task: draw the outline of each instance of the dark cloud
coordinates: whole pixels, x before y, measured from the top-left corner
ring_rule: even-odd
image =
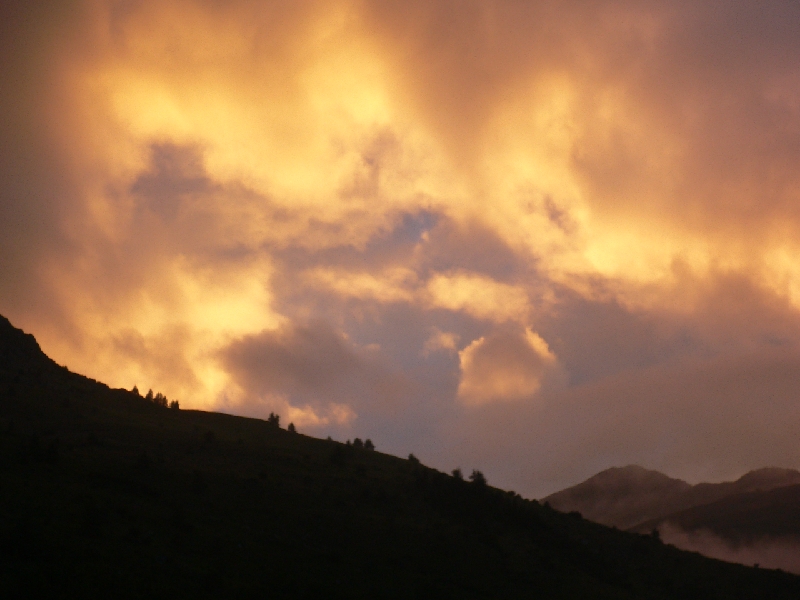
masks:
[[[358,409],[371,408],[379,412],[394,403],[406,386],[402,379],[389,372],[381,362],[377,349],[358,348],[323,321],[317,321],[304,325],[286,325],[280,328],[245,337],[231,344],[220,353],[225,366],[252,396],[276,394],[284,394],[296,402],[313,402],[323,404],[330,401],[347,402]]]
[[[146,201],[146,205],[168,222],[173,222],[182,204],[194,195],[206,195],[214,191],[214,185],[209,179],[202,164],[202,152],[197,148],[177,146],[173,144],[152,144],[151,149],[151,166],[149,171],[142,174],[136,179],[130,189],[133,194],[141,197]]]

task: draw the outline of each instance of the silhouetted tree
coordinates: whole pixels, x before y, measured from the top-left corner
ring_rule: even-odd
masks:
[[[166,407],[168,406],[168,402],[166,396],[165,396],[161,393],[157,393],[155,397],[153,399],[154,404],[161,407]]]
[[[661,540],[660,532],[657,528],[653,528],[650,534],[652,539],[653,539],[660,542]],[[755,567],[758,567],[758,564],[756,563]]]
[[[457,468],[452,471],[452,473],[453,477],[459,480],[463,480],[463,474],[461,468]]]
[[[364,448],[367,450],[371,451],[375,450],[375,447],[372,441],[369,438],[364,441]]]
[[[276,414],[271,412],[267,420],[267,423],[279,429],[280,425],[279,423],[280,419],[279,415]]]
[[[364,445],[362,440],[359,438],[355,438],[353,441],[353,446],[354,448],[363,449]]]
[[[293,423],[290,422],[288,426],[287,431],[290,433],[296,433],[296,429]]]
[[[472,474],[468,477],[473,483],[479,486],[487,486],[487,481],[485,477],[481,471],[473,469]]]
[[[136,385],[135,384],[132,390],[132,393],[140,397],[141,397],[141,395]]]
[[[179,402],[176,400],[172,401],[171,401],[169,405],[170,408],[175,410],[179,410]]]
[[[154,397],[152,389],[150,389],[146,395],[145,398],[147,401],[152,402],[154,399]]]
[[[418,458],[412,453],[410,453],[408,457],[409,462],[410,462],[413,464],[420,464],[420,462]]]

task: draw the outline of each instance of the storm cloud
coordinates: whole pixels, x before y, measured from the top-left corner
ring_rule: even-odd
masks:
[[[481,468],[492,483],[541,496],[609,466],[636,463],[688,480],[721,480],[764,465],[800,467],[791,431],[798,419],[797,381],[800,326],[800,15],[797,3],[693,2],[340,1],[260,2],[75,0],[54,6],[17,2],[3,3],[0,177],[0,312],[34,335],[56,361],[114,386],[158,389],[184,406],[262,416],[274,410],[313,435],[368,436],[384,451],[415,455],[438,468]]]

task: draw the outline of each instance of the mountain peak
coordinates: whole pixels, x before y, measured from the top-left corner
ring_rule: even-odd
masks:
[[[672,478],[662,473],[636,465],[629,465],[624,467],[613,467],[600,472],[582,483],[548,496],[545,500],[557,509],[567,511],[579,511],[587,518],[608,525],[615,525],[622,528],[633,526],[653,515],[659,514],[662,503],[679,497],[692,487],[682,480]]]

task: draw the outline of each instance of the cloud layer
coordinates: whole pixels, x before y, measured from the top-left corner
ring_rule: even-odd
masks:
[[[0,312],[32,332],[58,361],[114,385],[158,389],[187,406],[262,416],[275,409],[316,435],[371,437],[383,450],[417,456],[443,469],[481,467],[492,482],[539,496],[614,464],[640,463],[685,478],[727,478],[766,464],[800,467],[788,428],[798,417],[794,392],[800,330],[800,58],[800,10],[795,2],[773,2],[767,10],[745,2],[416,2],[344,1],[260,2],[74,0],[52,8],[10,1],[1,8],[3,64],[0,218]]]

